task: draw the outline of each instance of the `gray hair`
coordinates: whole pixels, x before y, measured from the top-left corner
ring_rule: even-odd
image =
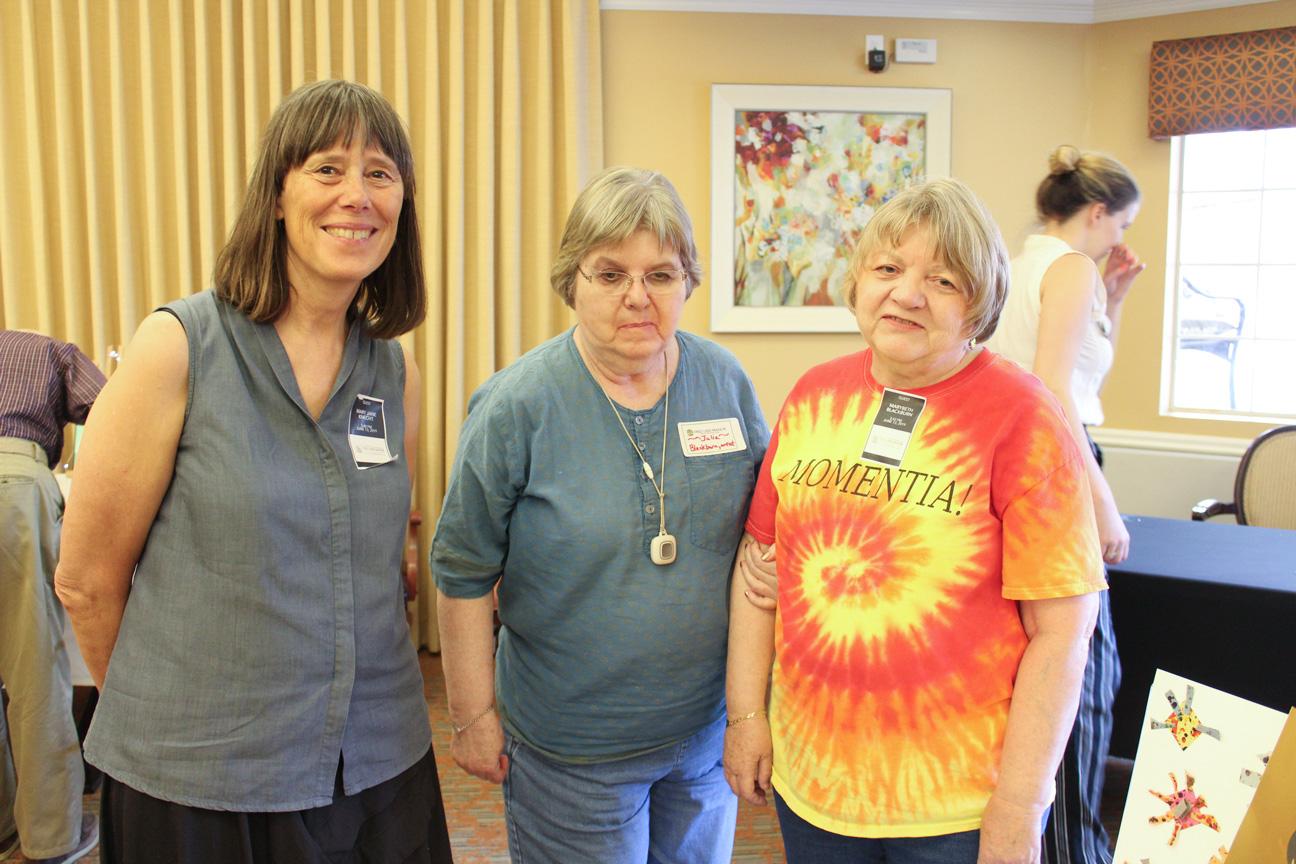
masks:
[[[690,295],[701,280],[702,274],[690,219],[674,186],[660,173],[629,167],[611,167],[590,180],[578,196],[568,217],[551,272],[551,286],[569,307],[574,305],[575,281],[580,261],[594,249],[623,242],[639,231],[647,231],[656,237],[660,245],[677,253],[686,276],[686,297]]]
[[[910,228],[921,227],[929,233],[934,252],[958,277],[968,304],[967,321],[971,337],[982,342],[994,333],[1007,294],[1009,279],[1009,257],[1000,231],[988,210],[966,184],[950,177],[927,181],[900,192],[876,211],[865,227],[853,253],[851,264],[851,279],[846,292],[848,302],[854,307],[857,291],[857,281],[870,255],[880,247],[894,248],[901,244],[903,236]]]

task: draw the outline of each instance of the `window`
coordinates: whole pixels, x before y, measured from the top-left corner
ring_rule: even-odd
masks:
[[[1186,135],[1173,137],[1167,289],[1165,354],[1163,366],[1162,407],[1167,413],[1228,419],[1277,422],[1296,420],[1296,127],[1265,130]]]

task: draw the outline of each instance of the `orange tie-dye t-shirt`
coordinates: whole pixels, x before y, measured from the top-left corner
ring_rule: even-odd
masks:
[[[985,349],[970,364],[945,381],[910,392],[927,399],[898,467],[861,457],[884,392],[870,374],[870,351],[853,354],[816,367],[801,378],[784,404],[758,479],[746,528],[761,542],[776,542],[779,580],[770,716],[774,745],[774,786],[793,812],[820,828],[852,837],[927,836],[977,829],[997,776],[1013,683],[1026,641],[1016,601],[1071,596],[1106,589],[1092,507],[1082,461],[1057,402],[1038,380]]]

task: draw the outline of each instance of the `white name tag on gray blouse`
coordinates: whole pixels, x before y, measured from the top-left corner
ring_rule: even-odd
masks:
[[[885,388],[879,408],[862,453],[862,458],[896,467],[900,466],[926,402],[925,397]]]
[[[386,438],[384,400],[358,393],[350,413],[348,435],[349,445],[357,467],[361,470],[393,461],[395,457],[391,454]]]
[[[694,457],[742,451],[747,448],[741,425],[737,418],[724,418],[715,420],[684,422],[678,423],[677,428],[683,452],[686,457]]]

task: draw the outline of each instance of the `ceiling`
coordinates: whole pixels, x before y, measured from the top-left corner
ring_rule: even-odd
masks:
[[[830,15],[850,16],[1076,23],[1084,24],[1172,14],[1275,1],[1271,0],[599,0],[602,10],[671,11]]]

